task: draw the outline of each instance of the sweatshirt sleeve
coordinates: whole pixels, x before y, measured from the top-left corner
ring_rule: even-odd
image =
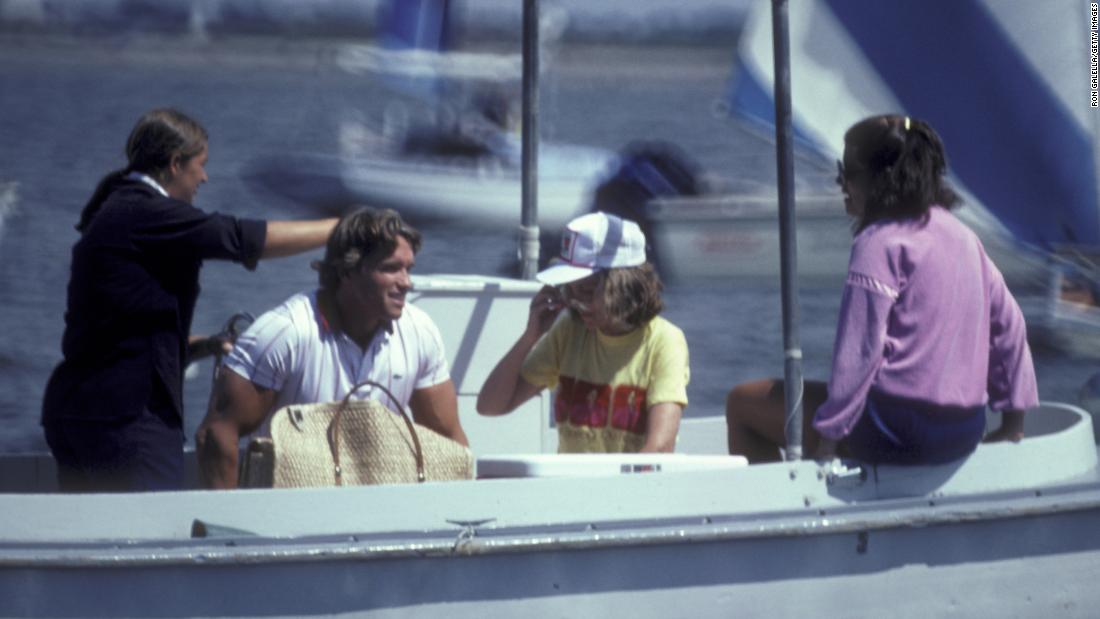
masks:
[[[237,261],[250,270],[255,269],[260,258],[266,241],[267,223],[262,220],[238,218],[217,213],[207,213],[184,202],[170,198],[157,201],[157,217],[149,218],[135,229],[134,241],[152,253],[172,259],[182,256],[200,260],[214,259]]]
[[[868,394],[885,357],[886,334],[889,315],[898,293],[889,286],[868,276],[854,272],[849,272],[841,304],[827,399],[816,412],[814,426],[824,437],[837,440],[847,435],[858,421]]]
[[[1024,410],[1038,406],[1037,381],[1031,354],[1027,341],[1026,326],[1021,310],[1006,286],[1003,277],[986,258],[986,268],[990,273],[990,327],[989,370],[987,388],[990,408],[996,411],[1011,410]]]

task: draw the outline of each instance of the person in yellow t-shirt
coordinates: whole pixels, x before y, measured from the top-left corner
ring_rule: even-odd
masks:
[[[477,408],[482,415],[507,414],[545,388],[557,388],[554,411],[559,433],[560,453],[590,452],[673,452],[682,412],[687,403],[686,387],[689,380],[688,348],[682,330],[658,315],[662,308],[660,279],[646,257],[645,238],[637,223],[598,211],[574,219],[564,228],[560,258],[536,277],[546,285],[533,299],[527,325],[519,339],[491,372],[479,394]]]

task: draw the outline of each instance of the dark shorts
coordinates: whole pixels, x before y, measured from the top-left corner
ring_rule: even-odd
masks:
[[[863,414],[845,441],[851,456],[864,462],[894,464],[939,464],[959,459],[973,452],[982,439],[985,429],[985,406],[966,408],[943,407],[927,403],[893,397],[873,392],[868,398]]]
[[[183,489],[184,481],[183,452],[184,433],[174,414],[158,415],[146,409],[138,417],[117,422],[76,420],[70,419],[58,420],[45,426],[45,437],[58,466],[58,482],[61,492],[121,492]]]

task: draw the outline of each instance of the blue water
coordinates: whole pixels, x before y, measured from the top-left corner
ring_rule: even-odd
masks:
[[[77,237],[72,225],[100,175],[123,164],[123,141],[136,118],[150,107],[172,105],[198,118],[210,132],[209,180],[196,199],[197,206],[245,217],[300,218],[320,215],[316,209],[253,190],[242,181],[239,170],[253,156],[285,152],[337,152],[336,123],[351,110],[367,117],[379,116],[387,100],[377,83],[342,72],[332,61],[337,42],[243,39],[200,42],[129,37],[50,39],[5,35],[0,44],[0,183],[17,182],[19,200],[0,219],[0,453],[44,448],[37,422],[44,383],[59,359],[70,247]],[[727,84],[733,51],[715,48],[573,48],[555,51],[543,83],[543,137],[616,149],[638,138],[672,140],[712,172],[745,191],[774,183],[774,152],[769,143],[711,112]],[[686,330],[692,360],[689,415],[720,413],[725,392],[737,381],[782,373],[778,286],[670,283],[666,290],[666,316]],[[215,332],[229,315],[240,310],[260,312],[316,282],[309,255],[266,262],[253,274],[236,265],[211,262],[205,266],[193,332]],[[500,273],[515,251],[511,234],[431,228],[417,263],[419,272]],[[826,378],[840,291],[834,285],[808,286],[801,291],[801,332],[807,377]],[[1042,397],[1075,401],[1078,387],[1097,367],[1036,350]],[[207,364],[185,387],[187,427],[194,428],[205,410],[210,369]],[[830,170],[823,162],[798,159],[800,185],[827,186]]]

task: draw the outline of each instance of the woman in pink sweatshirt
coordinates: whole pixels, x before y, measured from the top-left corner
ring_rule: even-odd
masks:
[[[960,201],[945,181],[946,159],[941,139],[927,123],[907,117],[890,115],[867,118],[848,129],[837,181],[844,193],[846,211],[855,219],[855,233],[840,312],[829,384],[806,381],[804,451],[821,459],[839,455],[870,462],[913,464],[948,462],[969,455],[984,437],[986,406],[1002,414],[1002,425],[984,439],[1019,441],[1023,435],[1023,411],[1038,404],[1036,380],[1022,313],[976,235],[949,212]],[[778,380],[765,380],[736,385],[727,398],[729,452],[746,455],[752,461],[777,460],[783,440],[783,383]]]

